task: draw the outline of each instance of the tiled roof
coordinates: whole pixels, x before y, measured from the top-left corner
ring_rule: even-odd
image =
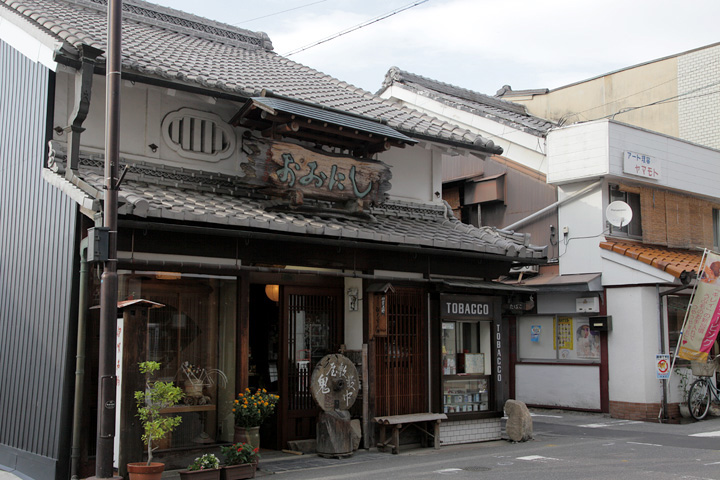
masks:
[[[383,84],[384,88],[400,83],[403,87],[449,106],[477,115],[488,118],[536,136],[544,136],[555,124],[542,118],[536,117],[528,113],[525,106],[441,82],[392,67],[387,73]]]
[[[444,249],[511,257],[515,260],[541,260],[546,258],[547,247],[530,246],[528,235],[502,231],[490,227],[476,228],[456,219],[447,205],[388,202],[373,207],[364,215],[355,215],[331,210],[331,205],[326,202],[317,202],[312,213],[290,208],[285,201],[256,194],[239,186],[236,178],[196,171],[136,163],[129,171],[123,181],[119,195],[119,215],[208,224],[289,234],[322,236],[329,239],[350,239],[362,242],[379,242],[433,249]],[[72,199],[85,206],[97,205],[103,190],[103,160],[101,155],[91,156],[83,154],[79,171],[80,182],[69,182],[61,173],[64,168],[60,145],[53,141],[51,165],[55,165],[60,173],[45,170],[44,175],[50,183],[66,192],[73,192]]]
[[[499,154],[503,150],[489,140],[455,125],[401,106],[274,53],[268,36],[137,0],[124,0],[123,5],[123,71],[247,97],[257,96],[267,89],[276,94],[384,121],[390,126],[411,136],[457,143],[468,148]],[[0,8],[9,9],[38,29],[73,47],[64,48],[64,55],[69,56],[83,43],[106,51],[106,0],[0,0]]]
[[[634,259],[659,269],[679,279],[687,279],[691,276],[697,274],[702,257],[702,252],[693,251],[678,249],[672,249],[639,243],[616,241],[605,241],[600,243],[600,248],[614,252]]]

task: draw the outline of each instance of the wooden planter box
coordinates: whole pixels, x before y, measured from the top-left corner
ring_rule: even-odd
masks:
[[[194,470],[196,471],[184,470],[179,472],[181,480],[220,480],[221,469],[208,469],[206,470]]]
[[[239,464],[241,465],[223,466],[221,469],[221,480],[237,480],[255,478],[256,464]]]

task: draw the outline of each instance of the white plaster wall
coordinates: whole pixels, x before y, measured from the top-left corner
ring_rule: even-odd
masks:
[[[503,147],[503,156],[540,172],[547,173],[547,164],[545,156],[545,139],[508,126],[491,119],[449,106],[443,103],[395,85],[380,92],[381,97],[390,99],[401,104],[457,125],[492,140],[495,144]]]
[[[379,160],[391,166],[392,170],[391,188],[389,195],[392,199],[408,201],[430,202],[438,200],[434,192],[442,192],[442,155],[430,149],[426,149],[417,145],[412,147],[408,146],[403,149],[393,148],[379,155]]]
[[[156,161],[169,166],[186,167],[235,175],[241,174],[241,163],[245,162],[245,156],[241,151],[241,134],[243,129],[235,128],[236,150],[227,158],[215,162],[189,159],[182,157],[164,143],[161,127],[162,120],[168,114],[184,107],[217,115],[221,122],[228,122],[239,110],[241,104],[211,97],[165,88],[123,81],[121,88],[122,100],[120,134],[120,155],[128,161]],[[434,193],[442,191],[442,168],[441,153],[415,145],[405,148],[394,148],[379,155],[378,159],[390,165],[392,170],[390,197],[394,199],[419,202],[437,202],[438,198]],[[104,152],[105,124],[105,77],[96,75],[93,80],[92,95],[88,117],[83,125],[86,129],[81,138],[83,149],[99,153]],[[59,69],[56,86],[58,102],[55,111],[54,126],[67,127],[74,104],[74,74],[72,70]],[[54,139],[63,142],[67,141],[67,135],[54,133]],[[156,152],[151,151],[150,144],[159,146]]]
[[[600,254],[602,261],[602,282],[605,287],[614,285],[643,284],[679,284],[679,280],[667,273],[657,268],[635,260],[618,253],[600,249]]]
[[[548,182],[559,184],[574,182],[606,175],[629,182],[689,192],[715,199],[717,198],[717,186],[720,182],[720,151],[704,147],[675,138],[609,120],[598,121],[573,125],[551,131],[548,137],[548,161],[549,165]],[[652,179],[623,171],[623,156],[625,151],[648,155],[660,166],[661,175]]]
[[[602,176],[608,173],[608,128],[607,123],[601,122],[584,123],[580,129],[572,126],[552,130],[548,135],[547,140],[548,171],[547,182],[557,184]]]
[[[597,186],[591,191],[560,205],[558,209],[558,236],[559,268],[560,274],[591,273],[600,272],[602,267],[600,253],[598,245],[604,238],[605,223],[603,207],[604,203],[604,188],[602,184]],[[561,185],[558,189],[558,197],[560,201],[593,183],[586,181],[585,182]],[[565,227],[569,233],[564,234]]]
[[[516,399],[529,404],[587,409],[600,409],[600,380],[599,365],[580,366],[556,364],[558,365],[517,365],[515,373],[516,379]]]
[[[655,355],[660,353],[659,328],[659,309],[656,288],[652,286],[641,287],[607,288],[607,313],[612,316],[612,329],[608,334],[609,397],[611,401],[617,401],[639,403],[656,403],[661,401],[661,381],[655,378]]]

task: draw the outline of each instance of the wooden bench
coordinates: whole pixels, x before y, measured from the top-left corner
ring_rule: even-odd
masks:
[[[423,432],[425,436],[434,438],[434,448],[439,450],[440,446],[439,434],[440,432],[440,424],[442,420],[446,420],[447,416],[443,413],[420,413],[412,414],[376,417],[374,419],[380,426],[380,441],[377,445],[378,451],[384,451],[386,447],[392,447],[392,453],[397,454],[399,450],[400,433],[409,427],[414,427]],[[390,440],[386,435],[386,427],[391,426],[393,428]],[[428,422],[433,422],[433,433],[431,433],[425,428]],[[423,437],[423,446],[425,446],[425,437]]]

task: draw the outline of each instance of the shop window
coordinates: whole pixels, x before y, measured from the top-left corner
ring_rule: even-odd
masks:
[[[599,333],[590,329],[588,317],[556,316],[538,316],[536,317],[523,317],[518,320],[517,338],[518,342],[518,355],[521,361],[552,361],[599,362],[601,358],[600,338]]]
[[[621,227],[610,226],[610,233],[615,236],[626,236],[628,237],[642,239],[642,226],[641,211],[640,194],[633,193],[620,190],[618,185],[610,185],[610,202],[617,201],[622,201],[628,204],[632,211],[632,219],[628,225]]]
[[[713,244],[716,251],[720,251],[720,209],[713,208],[712,212],[713,218],[713,236],[714,240]]]
[[[489,401],[491,397],[490,369],[492,364],[491,321],[442,321],[442,359],[443,381],[443,404],[445,413],[468,413],[485,411],[489,409]]]
[[[162,363],[157,379],[174,382],[185,390],[185,396],[180,405],[172,408],[172,413],[180,415],[183,420],[160,449],[197,447],[203,445],[231,441],[233,436],[232,404],[235,390],[235,378],[236,280],[203,276],[155,274],[144,274],[120,275],[120,298],[141,298],[162,304],[162,308],[150,308],[142,346],[138,348],[138,361],[152,360]]]

